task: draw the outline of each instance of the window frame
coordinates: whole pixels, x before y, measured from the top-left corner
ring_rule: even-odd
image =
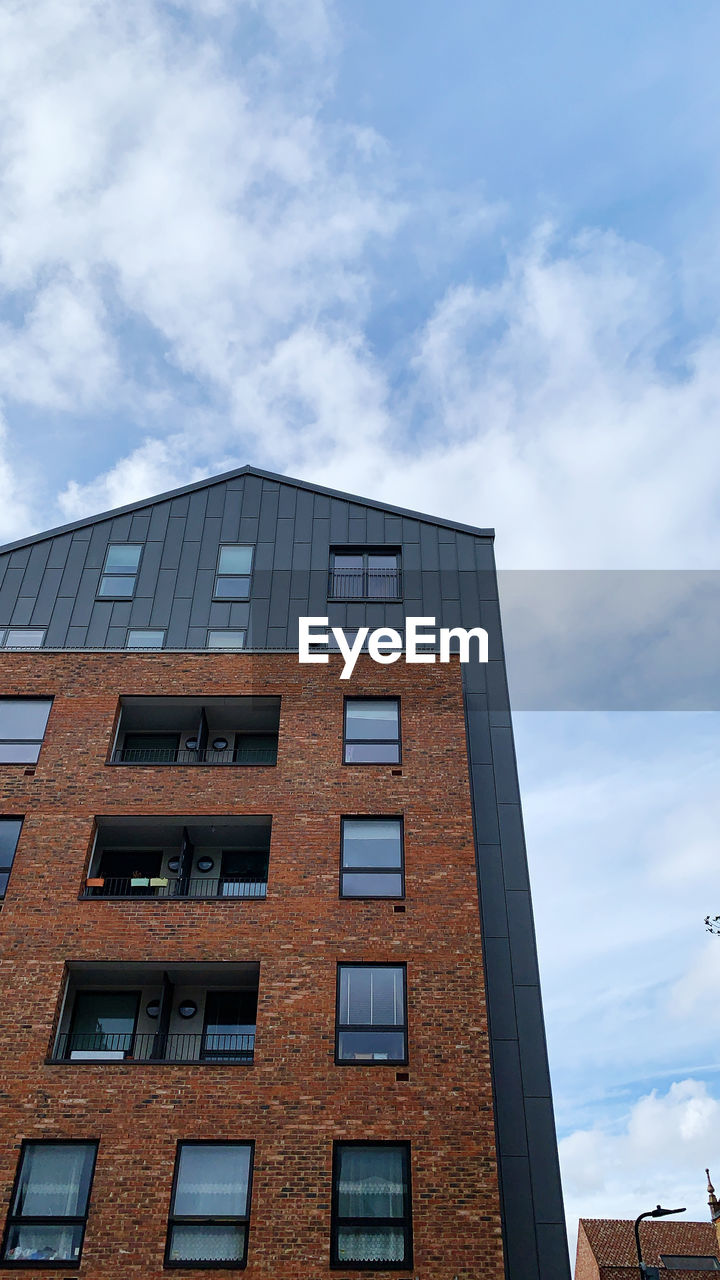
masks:
[[[339,895],[340,899],[350,901],[399,901],[405,899],[405,866],[404,821],[403,815],[391,814],[384,815],[374,814],[352,814],[340,816],[340,844]],[[347,821],[382,822],[394,821],[399,823],[400,835],[400,868],[345,867],[344,860],[345,825]],[[353,874],[400,875],[401,887],[399,894],[350,894],[344,892],[344,879],[345,873]]]
[[[204,1139],[177,1139],[169,1208],[164,1259],[164,1268],[177,1269],[245,1269],[247,1265],[252,1199],[252,1190],[254,1167],[255,1140],[220,1139],[215,1141]],[[250,1148],[250,1158],[248,1171],[246,1214],[212,1218],[205,1215],[189,1216],[178,1216],[174,1214],[174,1207],[179,1175],[181,1149],[185,1146],[242,1146]],[[240,1223],[245,1224],[243,1260],[216,1261],[204,1261],[170,1260],[173,1227],[177,1224],[195,1224]]]
[[[368,696],[358,695],[345,695],[343,709],[342,764],[351,767],[377,767],[381,768],[396,767],[402,764],[402,737],[401,696],[392,694],[377,694]],[[397,739],[352,739],[350,744],[365,743],[369,745],[379,745],[391,743],[396,743],[398,754],[397,760],[391,761],[358,761],[346,759],[348,742],[347,731],[347,716],[348,704],[355,702],[372,702],[393,701],[397,704]]]
[[[359,602],[383,603],[403,600],[402,553],[402,547],[396,544],[363,544],[365,545],[334,546],[330,548],[330,559],[328,581],[328,599]],[[367,590],[370,581],[368,560],[370,556],[394,556],[396,560],[395,576],[397,589],[394,595],[370,595]],[[335,556],[355,556],[362,557],[362,591],[358,594],[338,594],[335,588],[336,573],[351,573],[351,570],[335,570]]]
[[[375,1068],[407,1066],[409,1061],[408,1003],[407,996],[407,962],[344,961],[337,962],[336,973],[336,992],[334,1062],[336,1066],[347,1067],[368,1067]],[[341,970],[350,968],[359,969],[401,969],[402,979],[404,1021],[401,1025],[349,1023],[341,1024],[340,1013]],[[361,1059],[342,1058],[339,1053],[340,1035],[343,1030],[403,1032],[404,1054],[403,1058]]]
[[[710,1274],[720,1272],[720,1263],[715,1255],[699,1255],[660,1253],[660,1259],[668,1270],[681,1270],[694,1271],[701,1270]],[[715,1264],[711,1267],[699,1267],[692,1265],[684,1266],[685,1262],[694,1264],[711,1261]],[[683,1265],[677,1266],[678,1260]]]
[[[17,835],[11,861],[7,868],[0,867],[0,880],[6,873],[7,877],[7,882],[4,890],[0,887],[0,904],[5,900],[10,882],[10,878],[13,870],[15,857],[17,856],[17,850],[22,833],[25,817],[25,815],[17,815],[2,813],[0,816],[0,822],[7,821],[19,822],[20,826]]]
[[[38,749],[35,760],[6,760],[0,761],[0,765],[5,764],[19,764],[27,766],[33,766],[37,764],[44,743],[54,699],[51,697],[29,696],[18,695],[16,696],[0,697],[0,704],[9,702],[25,704],[29,702],[39,703],[44,702],[49,703],[48,712],[42,737],[40,739],[34,738],[0,738],[0,745],[27,744],[37,745]]]
[[[166,633],[164,628],[136,628],[128,628],[126,634],[125,647],[127,651],[134,652],[159,651],[165,648]],[[158,635],[162,638],[160,644],[152,645],[138,645],[129,643],[131,635],[141,635],[143,634]]]
[[[413,1255],[411,1144],[408,1140],[364,1140],[342,1139],[333,1141],[331,1188],[330,1269],[401,1271],[413,1270]],[[405,1190],[404,1199],[404,1210],[402,1218],[372,1218],[340,1217],[338,1212],[339,1196],[340,1152],[344,1147],[389,1147],[402,1149],[404,1156]],[[338,1228],[345,1223],[352,1224],[372,1223],[384,1225],[402,1223],[405,1241],[405,1256],[402,1262],[383,1261],[341,1261],[338,1257]]]
[[[213,601],[231,602],[246,601],[251,598],[253,573],[255,561],[256,543],[219,543],[213,587]],[[220,567],[223,549],[249,549],[251,553],[251,563],[250,572],[241,574],[222,572]],[[227,578],[247,578],[248,586],[246,595],[226,595],[217,593],[219,580]]]
[[[43,647],[47,629],[31,625],[23,626],[9,624],[0,630],[0,647],[13,651],[34,651]],[[39,636],[40,638],[37,644],[16,645],[9,638],[12,632],[32,633],[35,636]]]
[[[39,1269],[77,1269],[81,1264],[85,1235],[89,1213],[99,1145],[99,1138],[78,1139],[51,1138],[47,1139],[23,1139],[17,1164],[0,1249],[0,1268]],[[20,1184],[26,1151],[31,1147],[48,1146],[81,1146],[93,1148],[91,1167],[84,1215],[66,1217],[33,1215],[19,1215],[13,1212]],[[26,1259],[10,1259],[5,1256],[10,1233],[13,1226],[24,1225],[37,1225],[80,1226],[82,1230],[77,1258],[68,1260]]]
[[[115,600],[126,601],[134,598],[137,586],[137,582],[143,559],[144,543],[136,542],[109,542],[106,549],[95,596],[96,600],[111,601]],[[132,547],[140,548],[137,565],[135,571],[107,571],[107,561],[111,550],[117,547]],[[133,577],[132,590],[128,593],[103,592],[102,587],[105,579],[118,579]]]
[[[65,1052],[60,1060],[70,1062],[83,1062],[93,1064],[93,1059],[73,1059],[71,1054],[75,1051],[72,1045],[73,1038],[77,1033],[74,1029],[76,1021],[78,997],[84,995],[104,996],[117,994],[134,995],[136,999],[136,1003],[132,1031],[128,1033],[110,1033],[130,1036],[130,1043],[128,1047],[120,1050],[109,1050],[101,1049],[88,1051],[97,1052],[98,1056],[95,1061],[100,1063],[104,1061],[99,1055],[105,1052],[123,1052],[123,1059],[117,1059],[113,1061],[124,1061],[125,1057],[132,1056],[135,1043],[138,1033],[137,1028],[141,1010],[142,988],[110,988],[106,989],[89,987],[87,988],[79,987],[74,990],[66,1037]],[[62,1039],[58,1035],[58,1042]]]
[[[219,653],[233,652],[237,653],[246,651],[247,627],[227,628],[215,627],[207,629],[205,647],[207,651]],[[210,636],[218,634],[241,634],[244,642],[240,645],[210,645]]]

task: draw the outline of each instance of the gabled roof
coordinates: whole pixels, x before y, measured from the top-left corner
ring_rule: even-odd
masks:
[[[644,1261],[659,1266],[662,1255],[718,1256],[718,1241],[714,1225],[710,1222],[665,1219],[659,1220],[645,1219],[640,1226],[641,1243]],[[580,1227],[587,1239],[603,1280],[615,1280],[614,1269],[618,1269],[618,1277],[622,1277],[624,1269],[629,1268],[633,1277],[637,1275],[637,1260],[633,1222],[629,1220],[597,1219],[580,1219]],[[693,1280],[694,1275],[708,1275],[713,1273],[684,1271],[685,1280]],[[662,1269],[661,1274],[670,1277],[673,1273]]]
[[[131,512],[138,511],[153,505],[247,475],[275,482],[371,508],[417,520],[426,523],[488,538],[494,537],[494,529],[476,527],[336,490],[254,467],[247,465],[239,468],[94,515],[77,520],[0,546],[0,554],[30,545],[58,535],[91,525]]]

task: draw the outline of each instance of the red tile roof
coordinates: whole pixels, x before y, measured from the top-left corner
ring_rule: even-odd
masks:
[[[720,1257],[716,1232],[713,1223],[666,1219],[646,1219],[640,1225],[640,1237],[644,1261],[659,1266],[664,1280],[699,1280],[713,1273],[696,1270],[666,1270],[662,1264],[661,1254]],[[634,1280],[638,1274],[633,1222],[629,1220],[599,1219],[581,1219],[580,1224],[600,1270],[600,1280]]]

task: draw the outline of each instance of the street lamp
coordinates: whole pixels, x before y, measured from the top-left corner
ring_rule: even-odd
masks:
[[[650,1280],[650,1277],[657,1273],[657,1268],[650,1269],[643,1261],[642,1257],[639,1230],[639,1225],[642,1220],[649,1217],[658,1218],[686,1211],[685,1207],[671,1210],[657,1205],[655,1209],[639,1215],[635,1222],[634,1226],[639,1275],[642,1280]]]

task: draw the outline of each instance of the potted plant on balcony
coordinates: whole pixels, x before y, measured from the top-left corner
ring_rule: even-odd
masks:
[[[142,874],[142,872],[136,870],[131,874],[130,884],[131,888],[145,888],[149,887],[149,877]]]

